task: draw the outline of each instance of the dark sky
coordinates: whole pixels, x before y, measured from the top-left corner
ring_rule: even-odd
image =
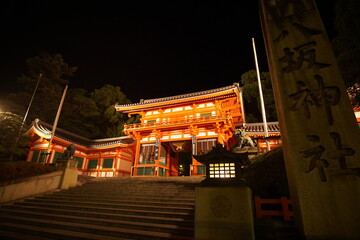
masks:
[[[70,85],[71,88],[85,88],[91,90],[109,84],[119,86],[132,102],[138,102],[140,98],[156,98],[210,89],[230,85],[234,82],[239,82],[242,74],[251,69],[255,69],[251,38],[255,38],[260,71],[268,71],[258,12],[257,0],[215,1],[176,0],[158,1],[13,1],[2,2],[0,10],[0,22],[1,36],[0,69],[1,93],[16,91],[16,78],[25,72],[25,59],[38,55],[43,50],[53,54],[59,52],[70,66],[77,66],[78,70]],[[332,25],[333,21],[332,6],[328,6],[333,0],[316,0],[331,39],[333,32]]]

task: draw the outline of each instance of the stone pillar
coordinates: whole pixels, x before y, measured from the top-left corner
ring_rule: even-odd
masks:
[[[251,189],[245,186],[233,185],[235,186],[214,186],[200,187],[196,188],[195,226],[195,240],[224,240],[231,239],[254,240],[253,207],[253,201]]]
[[[64,171],[62,179],[60,185],[60,189],[63,190],[73,187],[76,187],[78,175],[77,163],[78,164],[77,160],[71,159],[67,159],[69,160],[59,160],[59,164],[58,166],[59,170],[63,170]]]
[[[349,102],[345,86],[339,71],[338,67],[319,14],[313,0],[283,1],[274,1],[260,0],[260,14],[277,110],[281,131],[286,168],[294,211],[294,217],[298,228],[303,232],[307,239],[359,239],[360,233],[359,225],[360,221],[360,134],[353,110]]]

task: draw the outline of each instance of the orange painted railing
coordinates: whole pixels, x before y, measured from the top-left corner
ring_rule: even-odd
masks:
[[[201,123],[211,121],[223,121],[232,120],[232,118],[230,117],[215,116],[211,116],[209,117],[196,118],[186,119],[176,119],[164,122],[160,122],[144,124],[134,124],[124,125],[124,129],[126,130],[133,129],[147,128],[156,126],[159,127],[166,127],[176,125],[194,123]]]
[[[294,212],[289,209],[289,205],[292,204],[291,200],[286,197],[282,197],[279,199],[261,199],[260,197],[256,196],[255,197],[255,205],[256,219],[260,219],[264,216],[283,216],[284,220],[288,220],[287,221],[291,220],[291,217],[293,217],[293,213]],[[275,204],[279,205],[280,203],[282,210],[262,210],[262,205],[265,204]]]

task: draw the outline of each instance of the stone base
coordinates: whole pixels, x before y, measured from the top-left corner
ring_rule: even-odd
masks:
[[[222,240],[231,239],[254,240],[255,238],[254,230],[253,207],[253,202],[251,189],[245,186],[218,186],[214,187],[200,187],[196,188],[195,226],[195,240]]]
[[[77,167],[78,161],[73,159],[58,159],[57,162],[58,169],[62,169],[60,170],[67,168],[77,169]]]
[[[259,152],[258,148],[256,147],[244,147],[242,148],[235,148],[233,151],[233,152],[238,153],[248,153],[248,155],[249,159],[250,159],[256,156]]]
[[[59,162],[59,169],[60,169],[64,170],[64,174],[61,182],[60,187],[61,190],[66,189],[73,187],[76,187],[77,183],[78,173],[77,165],[77,161],[75,160],[62,160],[60,161]]]

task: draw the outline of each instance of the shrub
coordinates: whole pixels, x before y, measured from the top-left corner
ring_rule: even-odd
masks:
[[[1,162],[0,165],[0,182],[9,181],[17,179],[20,179],[29,177],[36,176],[56,171],[56,167],[41,164],[32,162],[16,161],[14,162]]]
[[[253,189],[253,194],[265,198],[270,198],[274,197],[289,196],[289,191],[287,178],[284,160],[282,147],[280,146],[264,154],[259,155],[250,160],[253,162],[248,167],[244,169],[242,176],[246,181],[249,186]]]

